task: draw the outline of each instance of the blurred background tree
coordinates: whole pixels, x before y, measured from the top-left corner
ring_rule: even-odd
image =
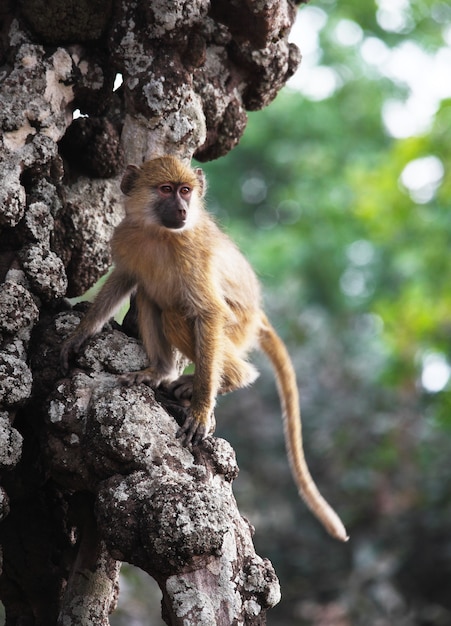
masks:
[[[316,0],[301,8],[292,36],[305,57],[299,71],[270,107],[252,115],[240,145],[227,156],[205,166],[209,182],[208,205],[254,265],[265,287],[266,310],[288,345],[297,369],[301,392],[307,460],[322,491],[344,519],[352,539],[340,546],[327,536],[298,499],[285,458],[279,408],[272,375],[265,361],[257,359],[263,375],[253,387],[220,400],[217,435],[227,438],[236,449],[241,473],[235,484],[240,507],[257,529],[255,540],[258,552],[271,558],[281,581],[283,600],[267,617],[272,626],[378,626],[449,625],[451,621],[451,536],[449,529],[451,498],[449,461],[451,419],[450,372],[451,313],[451,260],[448,252],[451,236],[451,5],[441,0]],[[134,592],[142,574],[132,569],[124,573],[120,608],[110,623],[132,625],[161,624],[158,617],[149,617],[148,598]]]

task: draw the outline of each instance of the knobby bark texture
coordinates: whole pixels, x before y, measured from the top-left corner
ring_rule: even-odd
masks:
[[[297,67],[300,52],[286,40],[296,11],[290,0],[12,0],[0,3],[0,474],[0,538],[3,552],[0,597],[5,606],[8,626],[106,624],[117,600],[120,563],[125,560],[142,568],[157,580],[163,593],[162,616],[168,625],[265,624],[265,612],[279,600],[279,586],[271,564],[254,553],[251,525],[239,515],[230,485],[238,472],[233,451],[225,441],[213,437],[191,451],[180,446],[175,436],[180,410],[148,387],[121,388],[116,375],[145,366],[146,357],[139,342],[113,322],[87,344],[70,374],[63,378],[59,366],[59,345],[78,322],[84,308],[72,309],[64,298],[82,295],[110,266],[109,239],[122,214],[118,181],[125,165],[166,153],[204,161],[223,156],[238,143],[246,124],[246,112],[267,106]],[[112,90],[117,74],[124,79],[119,89]]]

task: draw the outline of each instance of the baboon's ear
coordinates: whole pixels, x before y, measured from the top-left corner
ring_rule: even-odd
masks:
[[[120,184],[120,188],[122,192],[126,195],[130,195],[131,192],[135,184],[140,172],[140,168],[135,165],[128,165],[126,169]]]

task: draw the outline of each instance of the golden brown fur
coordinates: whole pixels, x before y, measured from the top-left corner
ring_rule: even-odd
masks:
[[[251,267],[233,243],[217,226],[203,207],[204,180],[200,170],[192,170],[173,157],[163,157],[145,163],[140,169],[129,165],[122,183],[125,199],[126,217],[113,233],[112,248],[115,268],[86,316],[75,333],[63,346],[62,363],[65,368],[71,353],[78,351],[84,340],[98,331],[123,299],[136,289],[139,329],[151,364],[144,371],[127,374],[123,377],[125,383],[165,384],[179,397],[190,399],[189,415],[178,434],[186,444],[198,443],[211,431],[216,395],[253,383],[258,373],[245,357],[252,348],[260,346],[270,359],[274,367],[283,410],[287,448],[294,477],[300,493],[310,508],[333,536],[346,541],[346,532],[339,518],[319,493],[309,473],[303,454],[298,393],[295,374],[286,348],[270,324],[261,308],[259,283]],[[195,364],[195,374],[178,377],[175,366],[174,349],[178,349]],[[163,226],[165,220],[176,224],[175,228]]]

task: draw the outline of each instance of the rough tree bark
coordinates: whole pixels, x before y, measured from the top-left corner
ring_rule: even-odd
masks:
[[[286,41],[296,10],[289,0],[11,0],[0,3],[0,472],[0,538],[3,549],[3,570],[0,580],[0,596],[6,608],[7,625],[106,624],[117,599],[120,562],[125,560],[146,570],[158,581],[163,593],[163,617],[168,624],[265,624],[265,611],[279,600],[278,582],[270,563],[254,554],[251,528],[238,512],[230,486],[238,471],[231,447],[215,437],[190,452],[175,440],[176,423],[147,387],[121,388],[116,383],[118,373],[143,367],[146,358],[139,343],[113,323],[89,343],[68,377],[62,378],[58,363],[59,345],[81,316],[62,298],[83,294],[108,268],[110,261],[108,241],[122,214],[118,181],[125,163],[140,163],[149,156],[168,153],[204,161],[222,156],[237,144],[246,124],[246,110],[257,110],[270,102],[300,62],[298,50]],[[113,92],[113,82],[119,72],[125,79],[121,88]],[[73,121],[75,108],[85,115]]]

